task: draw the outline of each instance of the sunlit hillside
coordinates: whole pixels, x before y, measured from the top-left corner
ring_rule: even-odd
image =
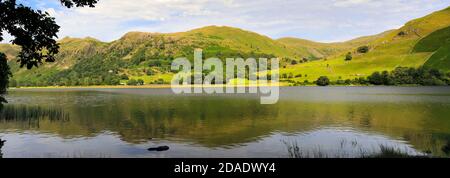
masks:
[[[448,8],[409,22],[399,29],[391,31],[379,38],[365,44],[362,43],[358,45],[367,45],[371,50],[367,53],[358,53],[356,47],[348,50],[336,57],[289,66],[281,71],[282,74],[297,76],[302,76],[290,80],[303,82],[305,80],[314,81],[321,76],[328,76],[331,80],[346,79],[353,79],[359,77],[365,77],[376,71],[391,70],[397,67],[418,67],[424,65],[441,69],[448,70],[450,65],[447,61],[449,60],[448,45],[449,38],[448,31],[450,24],[450,8]],[[345,60],[345,56],[347,52],[351,52],[353,58],[350,62]],[[428,46],[434,49],[426,49]]]

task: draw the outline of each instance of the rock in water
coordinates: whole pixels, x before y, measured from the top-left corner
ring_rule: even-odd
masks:
[[[150,151],[159,151],[157,152],[162,151],[166,151],[170,149],[168,146],[162,146],[158,147],[155,147],[147,149]]]

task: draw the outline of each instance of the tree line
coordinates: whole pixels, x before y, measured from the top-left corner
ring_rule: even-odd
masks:
[[[442,71],[422,66],[417,68],[407,67],[398,67],[392,71],[377,71],[373,73],[367,77],[361,77],[353,79],[342,80],[338,80],[333,82],[326,76],[322,76],[317,79],[314,83],[319,86],[338,85],[383,85],[388,86],[409,85],[432,86],[445,86],[450,85],[450,72],[446,73]]]

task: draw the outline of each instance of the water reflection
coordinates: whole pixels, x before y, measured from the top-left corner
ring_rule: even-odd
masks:
[[[308,132],[291,134],[285,133],[275,133],[255,141],[243,144],[221,147],[207,147],[185,140],[172,141],[163,139],[150,140],[139,144],[130,144],[121,140],[117,134],[109,132],[101,133],[93,137],[89,137],[65,139],[55,135],[49,134],[40,134],[31,132],[27,132],[18,134],[14,133],[7,133],[2,136],[9,140],[15,140],[8,143],[6,150],[8,157],[120,157],[147,157],[151,158],[168,157],[245,157],[256,158],[260,157],[271,158],[289,157],[289,153],[285,143],[295,143],[301,146],[301,150],[306,150],[307,154],[312,154],[303,157],[317,157],[318,153],[325,154],[320,157],[360,157],[362,153],[369,155],[380,153],[380,145],[396,148],[410,155],[424,155],[405,142],[397,140],[393,140],[385,136],[350,130],[343,128],[325,128]],[[148,152],[147,148],[160,145],[170,145],[170,150],[163,152]],[[34,149],[25,149],[30,147]]]
[[[343,88],[283,88],[280,102],[276,105],[259,105],[259,97],[250,95],[226,96],[174,96],[164,89],[131,89],[60,90],[56,91],[42,90],[26,90],[12,91],[8,97],[11,104],[19,106],[25,104],[29,107],[38,106],[42,108],[60,108],[70,116],[70,120],[39,120],[39,127],[30,127],[27,121],[18,120],[7,122],[0,121],[0,137],[8,139],[8,145],[4,147],[5,157],[189,157],[289,157],[285,142],[295,142],[304,150],[313,150],[318,147],[330,156],[343,152],[346,157],[357,157],[360,151],[375,153],[380,151],[380,145],[394,147],[413,155],[430,154],[437,156],[448,156],[448,142],[450,135],[450,99],[450,88],[377,88]],[[161,153],[148,153],[147,148],[169,145],[171,150]]]

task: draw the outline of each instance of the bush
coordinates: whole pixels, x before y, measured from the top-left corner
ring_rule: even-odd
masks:
[[[160,60],[152,60],[148,62],[148,66],[151,67],[161,67],[162,65],[162,61]]]
[[[145,84],[143,80],[142,79],[138,79],[137,81],[137,85],[144,85]]]
[[[351,52],[348,52],[345,58],[345,61],[351,61],[353,58]]]
[[[146,72],[147,77],[148,76],[150,76],[154,75],[153,71],[150,69],[149,68]]]
[[[156,84],[163,84],[166,82],[164,80],[160,78],[160,79],[157,80],[153,83]]]
[[[108,85],[119,85],[120,83],[120,79],[118,77],[112,76],[106,76],[103,80],[103,84]],[[70,79],[69,82],[71,84],[66,84],[69,85],[74,83],[72,82],[70,82]]]
[[[368,81],[363,77],[358,77],[360,78],[355,78],[353,81],[354,85],[355,84],[367,85],[368,83]]]
[[[447,82],[437,78],[433,77],[425,79],[424,79],[421,84],[421,85],[428,86],[442,86],[447,85]]]
[[[296,60],[292,60],[291,63],[291,65],[297,65],[298,63]]]
[[[370,76],[368,78],[369,83],[375,85],[381,85],[383,84],[383,80],[381,75],[380,72],[376,71],[378,72],[375,72]]]
[[[369,47],[367,46],[362,46],[358,48],[357,51],[359,53],[368,53],[369,51]]]
[[[410,85],[408,84],[417,85],[431,86],[442,85],[448,85],[449,77],[439,70],[420,67],[416,69],[412,68],[399,67],[392,71],[393,72],[383,71],[382,73],[378,72],[374,72],[373,74],[368,77],[368,83],[375,85]]]
[[[325,76],[321,76],[315,83],[319,86],[327,86],[331,83],[330,82],[329,78]]]
[[[338,85],[345,85],[345,81],[343,80],[337,80],[336,83]]]
[[[289,78],[290,79],[294,78],[294,77],[293,73],[289,73],[288,79]]]
[[[138,85],[138,84],[137,80],[133,79],[129,80],[127,83],[127,85],[131,85],[134,86]]]
[[[378,72],[374,72],[372,75],[368,77],[368,81],[370,84],[377,85],[393,85],[394,83],[391,76],[390,75],[388,71],[383,71],[382,73]]]
[[[346,85],[351,85],[352,83],[353,82],[349,79],[345,80],[345,82]]]

